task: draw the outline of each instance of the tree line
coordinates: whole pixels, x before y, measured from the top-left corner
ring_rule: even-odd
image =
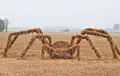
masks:
[[[5,30],[7,33],[8,27],[9,22],[10,23],[8,20],[8,18],[4,18],[6,19],[1,20],[3,19],[0,19],[0,32],[1,32]],[[120,28],[120,24],[117,23],[113,25],[113,29],[115,30],[118,30]],[[60,30],[63,32],[69,32],[71,30],[68,29],[64,29],[66,30]]]

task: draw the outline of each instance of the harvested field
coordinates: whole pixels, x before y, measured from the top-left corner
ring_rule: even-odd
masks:
[[[81,49],[80,56],[80,61],[76,59],[65,59],[67,60],[61,59],[49,59],[49,58],[48,54],[45,55],[46,59],[41,59],[41,52],[42,42],[37,39],[34,43],[33,45],[28,51],[24,58],[26,59],[24,60],[16,60],[27,45],[33,34],[28,34],[30,35],[22,35],[18,37],[18,38],[8,51],[8,57],[6,58],[2,58],[2,54],[0,54],[0,76],[120,76],[120,60],[113,59],[112,51],[110,48],[109,42],[105,38],[101,37],[90,36],[92,40],[102,56],[103,60],[98,59],[95,54],[93,50],[91,48],[89,44],[86,40],[82,40],[80,44],[80,51]],[[57,33],[59,32],[54,33],[50,32],[51,33],[43,33],[51,35],[53,44],[55,41],[62,40],[66,41],[70,43],[71,37],[72,35],[79,34],[77,33]],[[10,32],[6,33],[6,32],[1,33],[0,31],[0,52],[1,52],[5,49],[7,41],[7,38]],[[120,50],[120,33],[114,33],[116,34],[111,33],[110,35],[111,35],[115,43],[118,47]],[[119,57],[120,59],[120,56]]]

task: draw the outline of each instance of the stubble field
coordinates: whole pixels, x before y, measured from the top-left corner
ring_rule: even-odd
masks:
[[[8,58],[2,58],[2,52],[0,55],[0,76],[120,76],[120,60],[113,59],[113,57],[112,52],[110,48],[109,43],[106,38],[100,37],[90,36],[92,40],[102,56],[103,60],[98,59],[95,54],[93,50],[91,48],[89,44],[86,40],[82,40],[80,44],[80,51],[81,49],[80,56],[80,61],[76,59],[65,59],[67,60],[61,59],[50,59],[47,53],[46,56],[45,54],[46,59],[41,59],[41,53],[42,45],[41,41],[37,39],[34,43],[33,45],[28,51],[25,57],[24,56],[25,60],[16,60],[27,45],[33,34],[28,34],[30,35],[22,35],[18,37],[18,38],[8,51]],[[73,35],[78,34],[80,33],[60,33],[56,32],[56,33],[51,32],[49,33],[43,33],[51,35],[53,44],[55,41],[62,40],[66,41],[70,43],[71,37]],[[7,32],[1,33],[0,31],[0,52],[1,52],[5,49],[7,41],[7,38],[10,32],[6,33]],[[112,33],[109,35],[111,35],[114,41],[120,50],[120,33]],[[120,56],[119,57],[120,59]]]

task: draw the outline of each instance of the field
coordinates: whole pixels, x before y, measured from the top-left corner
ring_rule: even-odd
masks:
[[[34,42],[33,46],[29,49],[26,55],[24,60],[16,60],[16,58],[18,58],[28,43],[33,34],[28,34],[30,35],[25,35],[19,36],[19,37],[16,41],[11,47],[8,51],[8,58],[2,58],[2,52],[0,55],[0,76],[120,76],[120,60],[113,59],[113,57],[112,52],[110,48],[109,43],[106,38],[100,37],[90,36],[95,45],[99,51],[103,58],[103,60],[98,59],[95,54],[93,50],[91,48],[89,44],[86,40],[82,40],[82,41],[80,44],[80,49],[81,51],[80,56],[80,60],[76,59],[65,59],[67,60],[61,59],[50,59],[47,53],[46,56],[45,54],[46,59],[41,59],[41,53],[42,43],[38,39]],[[61,33],[57,32],[55,33],[49,32],[51,33],[43,33],[51,35],[53,44],[55,41],[62,40],[69,42],[70,42],[71,38],[71,36],[79,33]],[[0,33],[0,52],[1,52],[5,49],[7,41],[7,38],[10,32],[6,33],[7,32],[2,32],[4,33]],[[120,50],[120,33],[114,33],[116,34],[111,33],[110,35],[111,35],[114,41]],[[120,56],[119,57],[120,59]]]

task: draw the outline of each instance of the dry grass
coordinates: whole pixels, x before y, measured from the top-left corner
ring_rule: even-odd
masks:
[[[27,45],[32,35],[33,34],[28,34],[30,35],[23,35],[19,37],[9,50],[8,53],[8,58],[2,58],[2,55],[0,55],[0,76],[119,76],[120,74],[120,60],[116,60],[112,59],[113,57],[112,52],[110,48],[109,44],[106,39],[105,39],[101,37],[97,37],[91,36],[92,40],[97,48],[104,59],[105,60],[100,60],[96,57],[94,52],[91,48],[86,40],[82,40],[81,44],[80,42],[81,50],[80,57],[81,57],[80,61],[76,59],[66,59],[68,60],[60,59],[49,59],[48,55],[46,53],[46,59],[40,59],[42,43],[38,40],[36,40],[34,44],[28,51],[26,57],[25,55],[26,60],[16,60],[16,59]],[[58,40],[63,40],[69,42],[70,42],[71,36],[79,33],[44,33],[51,35],[53,40],[53,43]],[[0,52],[4,50],[5,47],[7,42],[7,38],[9,33],[0,33]],[[111,34],[115,43],[118,45],[118,46],[120,50],[120,34],[118,33],[114,34]],[[120,59],[120,56],[119,57]]]

